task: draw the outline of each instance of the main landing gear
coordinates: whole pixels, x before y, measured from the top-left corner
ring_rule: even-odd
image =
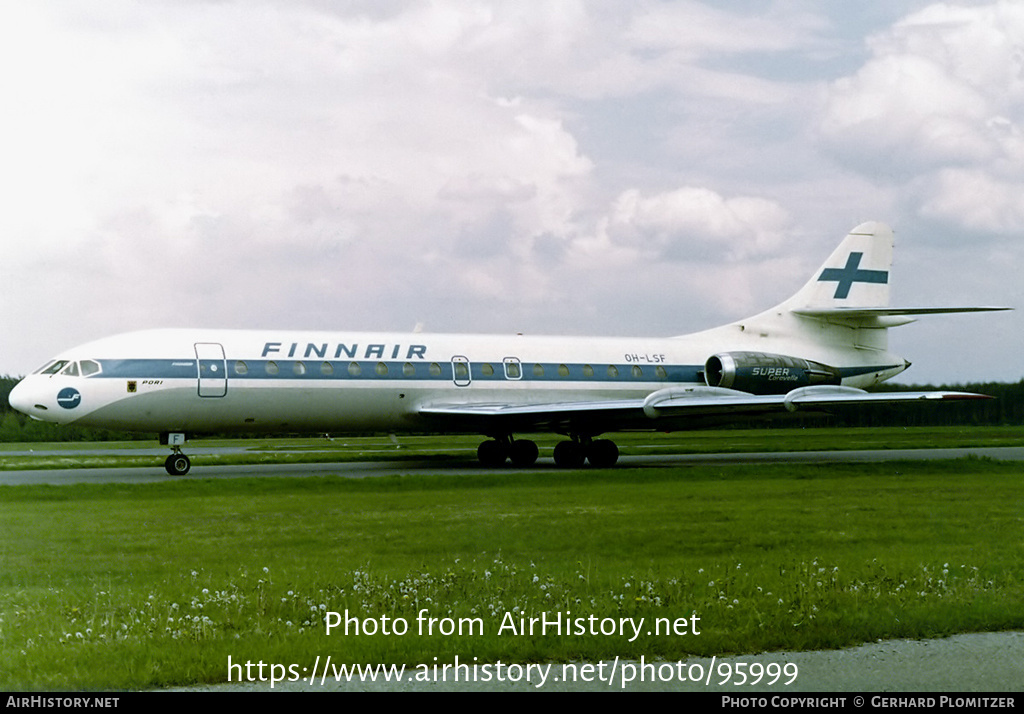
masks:
[[[173,452],[165,461],[164,465],[166,470],[170,475],[175,476],[184,475],[188,473],[191,467],[191,459],[181,451],[181,446],[184,445],[186,438],[184,433],[162,433],[160,436],[160,443],[170,446]]]
[[[571,440],[563,441],[556,445],[553,455],[556,466],[567,468],[581,468],[586,461],[596,468],[609,468],[615,465],[619,456],[619,449],[613,441],[606,439],[595,440],[588,436],[573,436]],[[489,467],[498,467],[509,461],[515,466],[521,468],[532,466],[537,460],[539,451],[535,442],[528,440],[513,440],[510,435],[487,440],[479,445],[477,452],[478,459],[482,465]]]
[[[618,446],[613,441],[606,439],[599,439],[595,440],[588,436],[580,436],[568,441],[563,441],[556,445],[553,456],[557,466],[568,468],[581,468],[586,460],[594,468],[610,468],[616,464],[619,456]]]
[[[485,466],[496,467],[504,464],[506,460],[510,460],[514,466],[521,468],[533,465],[539,456],[539,450],[535,442],[528,440],[513,440],[511,436],[506,436],[500,438],[488,440],[480,444],[477,451],[478,460]]]

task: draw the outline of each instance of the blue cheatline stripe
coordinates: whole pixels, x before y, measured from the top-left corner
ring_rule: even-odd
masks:
[[[312,381],[389,381],[399,382],[410,380],[451,382],[455,379],[452,362],[413,362],[358,360],[352,361],[259,360],[227,360],[227,374],[230,381],[269,381],[282,379]],[[704,365],[640,365],[633,363],[590,365],[582,363],[520,363],[521,377],[515,380],[506,379],[503,363],[472,362],[470,366],[472,381],[485,383],[526,382],[556,382],[634,383],[639,381],[690,384],[703,382]],[[197,379],[196,360],[133,359],[129,360],[101,360],[102,372],[89,378],[128,379]],[[876,365],[870,366],[838,369],[842,378],[894,369],[902,365]],[[215,364],[220,368],[224,363],[219,360],[203,360],[204,376],[214,379],[223,377],[222,372],[211,373],[208,366]]]
[[[95,377],[106,378],[159,379],[193,379],[197,378],[196,361],[192,359],[136,359],[114,360],[100,360],[101,372]]]
[[[452,362],[355,360],[351,361],[258,360],[227,360],[227,375],[230,380],[278,380],[282,379],[343,381],[420,380],[450,382],[455,379]],[[675,383],[691,383],[697,381],[704,366],[684,365],[642,365],[626,363],[593,365],[562,363],[519,363],[521,376],[515,379],[507,379],[503,362],[471,362],[470,375],[473,381],[503,383],[510,381],[531,382],[554,382],[575,381],[625,383],[641,381]],[[95,378],[132,379],[195,379],[197,375],[196,360],[173,360],[138,359],[134,360],[101,360],[102,371]],[[219,378],[223,373],[211,373],[210,366],[224,364],[219,360],[202,360],[204,377]]]

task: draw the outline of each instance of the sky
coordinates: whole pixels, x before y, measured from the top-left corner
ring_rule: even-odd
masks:
[[[150,0],[6,0],[0,7],[0,374],[25,375],[65,348],[120,332],[157,326],[601,335],[679,335],[742,319],[782,301],[802,286],[849,230],[867,219],[888,223],[897,234],[891,296],[895,305],[1006,305],[1016,312],[929,317],[890,332],[891,348],[915,364],[899,381],[938,384],[1021,380],[1024,371],[1024,3],[867,0],[857,3],[654,0]]]

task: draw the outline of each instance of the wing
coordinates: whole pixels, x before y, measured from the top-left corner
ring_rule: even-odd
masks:
[[[644,429],[663,430],[691,428],[704,421],[717,425],[732,418],[823,412],[840,407],[872,404],[987,399],[992,397],[971,393],[938,391],[926,392],[870,392],[850,387],[820,385],[799,388],[782,395],[757,395],[730,389],[703,386],[673,387],[655,391],[643,399],[539,403],[527,404],[478,403],[436,404],[422,407],[419,412],[422,416],[449,421],[452,426],[471,431],[492,434],[540,429],[566,433],[602,433],[608,431]]]
[[[558,433],[583,433],[596,434],[608,431],[651,427],[643,413],[644,399],[623,399],[618,400],[513,404],[491,403],[447,403],[420,407],[420,415],[445,424],[447,429],[494,435],[532,431],[550,431]]]

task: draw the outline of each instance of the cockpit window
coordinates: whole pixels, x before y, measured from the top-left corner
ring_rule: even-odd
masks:
[[[38,371],[38,374],[49,375],[56,374],[68,364],[68,360],[57,360],[56,362],[49,363]]]
[[[102,366],[98,361],[88,359],[79,361],[59,360],[49,363],[37,371],[36,374],[45,375],[54,375],[59,373],[64,376],[77,377],[77,376],[88,377],[102,372]]]
[[[81,373],[84,378],[100,372],[101,368],[99,363],[93,360],[82,360],[80,363]]]

